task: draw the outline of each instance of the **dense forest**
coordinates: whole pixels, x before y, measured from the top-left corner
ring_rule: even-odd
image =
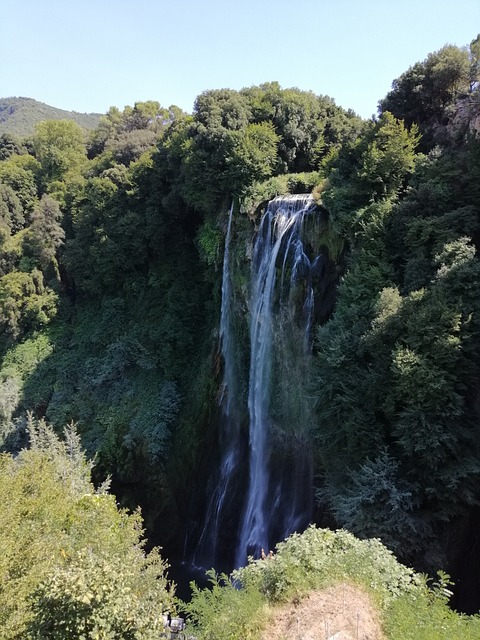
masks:
[[[130,509],[140,506],[149,541],[161,545],[167,558],[180,558],[198,543],[220,452],[218,433],[223,366],[219,329],[225,237],[232,206],[231,250],[239,429],[248,430],[249,305],[252,247],[266,203],[279,194],[312,193],[322,221],[308,230],[310,245],[320,249],[325,260],[321,299],[313,311],[313,349],[301,364],[293,357],[275,366],[276,438],[294,448],[300,433],[312,452],[312,524],[345,529],[362,539],[377,537],[402,561],[423,572],[449,571],[457,585],[453,603],[470,614],[480,608],[477,580],[480,509],[480,260],[480,35],[466,48],[447,45],[406,70],[379,103],[378,116],[367,121],[337,106],[333,99],[270,82],[241,90],[208,90],[197,97],[192,114],[151,101],[109,110],[92,132],[69,120],[43,120],[29,137],[0,134],[0,449],[0,493],[19,497],[32,482],[57,495],[58,510],[41,503],[53,522],[44,543],[58,537],[58,544],[38,575],[19,582],[19,591],[0,595],[10,598],[0,617],[7,638],[20,638],[30,624],[32,637],[68,637],[47,634],[49,604],[62,602],[62,590],[74,589],[72,575],[55,565],[55,557],[74,557],[79,576],[97,586],[133,566],[123,584],[149,594],[132,614],[140,619],[137,634],[97,637],[154,638],[153,593],[171,603],[161,558],[141,552],[139,517],[118,510],[103,485],[108,480],[119,504]],[[9,513],[5,549],[20,536],[21,497]],[[35,591],[38,603],[16,620],[16,598],[28,598]],[[94,541],[100,564],[80,550],[84,539]],[[240,579],[257,590],[258,575],[247,567]],[[61,518],[68,519],[76,541],[63,541]],[[90,532],[82,528],[81,510],[94,523]],[[115,611],[125,594],[115,592],[109,601]],[[61,495],[58,480],[68,478],[68,492]],[[203,595],[196,595],[190,613],[194,616]],[[109,522],[113,533],[106,537],[101,525]],[[82,504],[70,513],[72,496]],[[127,626],[128,611],[118,613]]]
[[[31,98],[20,97],[18,98],[0,98],[0,134],[7,133],[21,137],[32,136],[35,131],[35,126],[39,123],[46,120],[72,120],[86,130],[94,130],[98,125],[100,120],[101,114],[90,114],[68,111],[47,105]]]

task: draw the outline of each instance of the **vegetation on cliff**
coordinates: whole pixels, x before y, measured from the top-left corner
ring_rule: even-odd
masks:
[[[93,478],[99,482],[111,473],[114,490],[123,504],[142,506],[148,531],[175,553],[187,532],[198,535],[209,469],[215,457],[215,433],[222,365],[218,349],[218,323],[226,213],[234,201],[232,263],[240,395],[245,399],[249,352],[247,318],[251,242],[263,203],[279,193],[312,190],[323,213],[322,224],[312,230],[311,242],[321,246],[329,262],[328,303],[316,310],[312,374],[294,389],[298,406],[308,406],[318,504],[315,521],[346,528],[363,538],[378,537],[404,561],[422,570],[451,569],[455,573],[470,543],[479,501],[479,347],[480,144],[478,134],[480,102],[477,37],[466,50],[447,46],[401,75],[380,105],[380,116],[367,122],[336,106],[333,99],[269,83],[240,91],[212,90],[200,94],[191,115],[151,100],[120,110],[113,106],[91,134],[70,120],[42,121],[28,139],[0,135],[0,445],[14,455],[28,442],[26,410],[60,427],[75,420],[88,456],[98,456]]]

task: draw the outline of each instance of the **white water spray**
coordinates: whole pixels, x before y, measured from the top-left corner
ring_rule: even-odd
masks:
[[[274,358],[273,331],[275,294],[281,302],[284,297],[284,289],[291,290],[300,277],[305,281],[302,309],[305,352],[310,348],[310,334],[313,311],[313,290],[310,277],[311,263],[305,252],[302,235],[305,216],[315,210],[315,203],[310,194],[275,198],[271,201],[263,217],[255,243],[252,267],[252,291],[250,301],[250,329],[251,353],[248,404],[250,422],[249,431],[249,486],[241,526],[235,561],[236,566],[244,565],[249,554],[258,556],[261,548],[268,550],[271,543],[270,530],[274,520],[280,521],[282,536],[293,532],[302,520],[302,506],[295,504],[283,505],[288,496],[282,496],[281,486],[272,486],[271,472],[269,467],[271,426],[271,383]],[[293,486],[289,497],[291,502],[295,502],[298,489]],[[280,291],[276,290],[277,270],[281,270]],[[287,284],[288,271],[291,275]]]

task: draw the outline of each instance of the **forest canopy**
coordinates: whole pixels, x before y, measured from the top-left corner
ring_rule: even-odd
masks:
[[[479,378],[480,230],[480,37],[464,48],[446,45],[402,74],[379,104],[379,115],[367,121],[336,105],[334,99],[271,82],[239,90],[213,89],[197,96],[192,115],[153,100],[109,110],[90,132],[72,120],[43,120],[28,137],[0,134],[0,440],[5,501],[12,528],[5,543],[15,555],[21,503],[8,500],[10,480],[19,491],[34,473],[43,492],[55,494],[63,511],[42,534],[53,539],[69,519],[79,528],[73,541],[58,534],[46,583],[26,576],[10,587],[3,623],[8,629],[13,603],[35,588],[49,607],[69,580],[61,557],[75,558],[75,571],[87,579],[93,563],[74,541],[94,534],[83,530],[78,508],[99,521],[98,549],[104,580],[121,569],[123,553],[132,565],[132,589],[148,589],[135,572],[163,572],[162,561],[141,551],[137,519],[117,510],[112,498],[95,493],[84,457],[78,458],[71,483],[56,483],[58,469],[42,448],[23,449],[36,435],[26,411],[59,429],[74,420],[88,458],[97,458],[92,480],[97,484],[111,474],[113,491],[126,506],[141,505],[149,535],[175,553],[199,523],[209,487],[208,472],[215,461],[222,365],[218,333],[227,214],[233,202],[233,289],[242,429],[248,419],[246,392],[249,360],[248,313],[252,241],[265,203],[279,194],[312,192],[323,218],[308,241],[324,255],[327,301],[316,309],[312,329],[316,340],[292,399],[307,412],[316,504],[312,520],[347,529],[360,537],[378,537],[403,560],[426,572],[443,568],[459,573],[467,550],[472,547],[480,500]],[[101,528],[109,521],[119,530],[120,557],[113,554]],[[25,605],[22,625],[44,614]],[[48,436],[64,462],[66,452],[50,428]]]

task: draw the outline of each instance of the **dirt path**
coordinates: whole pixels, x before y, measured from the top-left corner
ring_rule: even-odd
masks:
[[[369,596],[359,588],[348,584],[339,584],[320,591],[312,592],[297,603],[291,603],[276,609],[274,621],[262,635],[262,640],[384,640],[378,615],[372,604]]]

